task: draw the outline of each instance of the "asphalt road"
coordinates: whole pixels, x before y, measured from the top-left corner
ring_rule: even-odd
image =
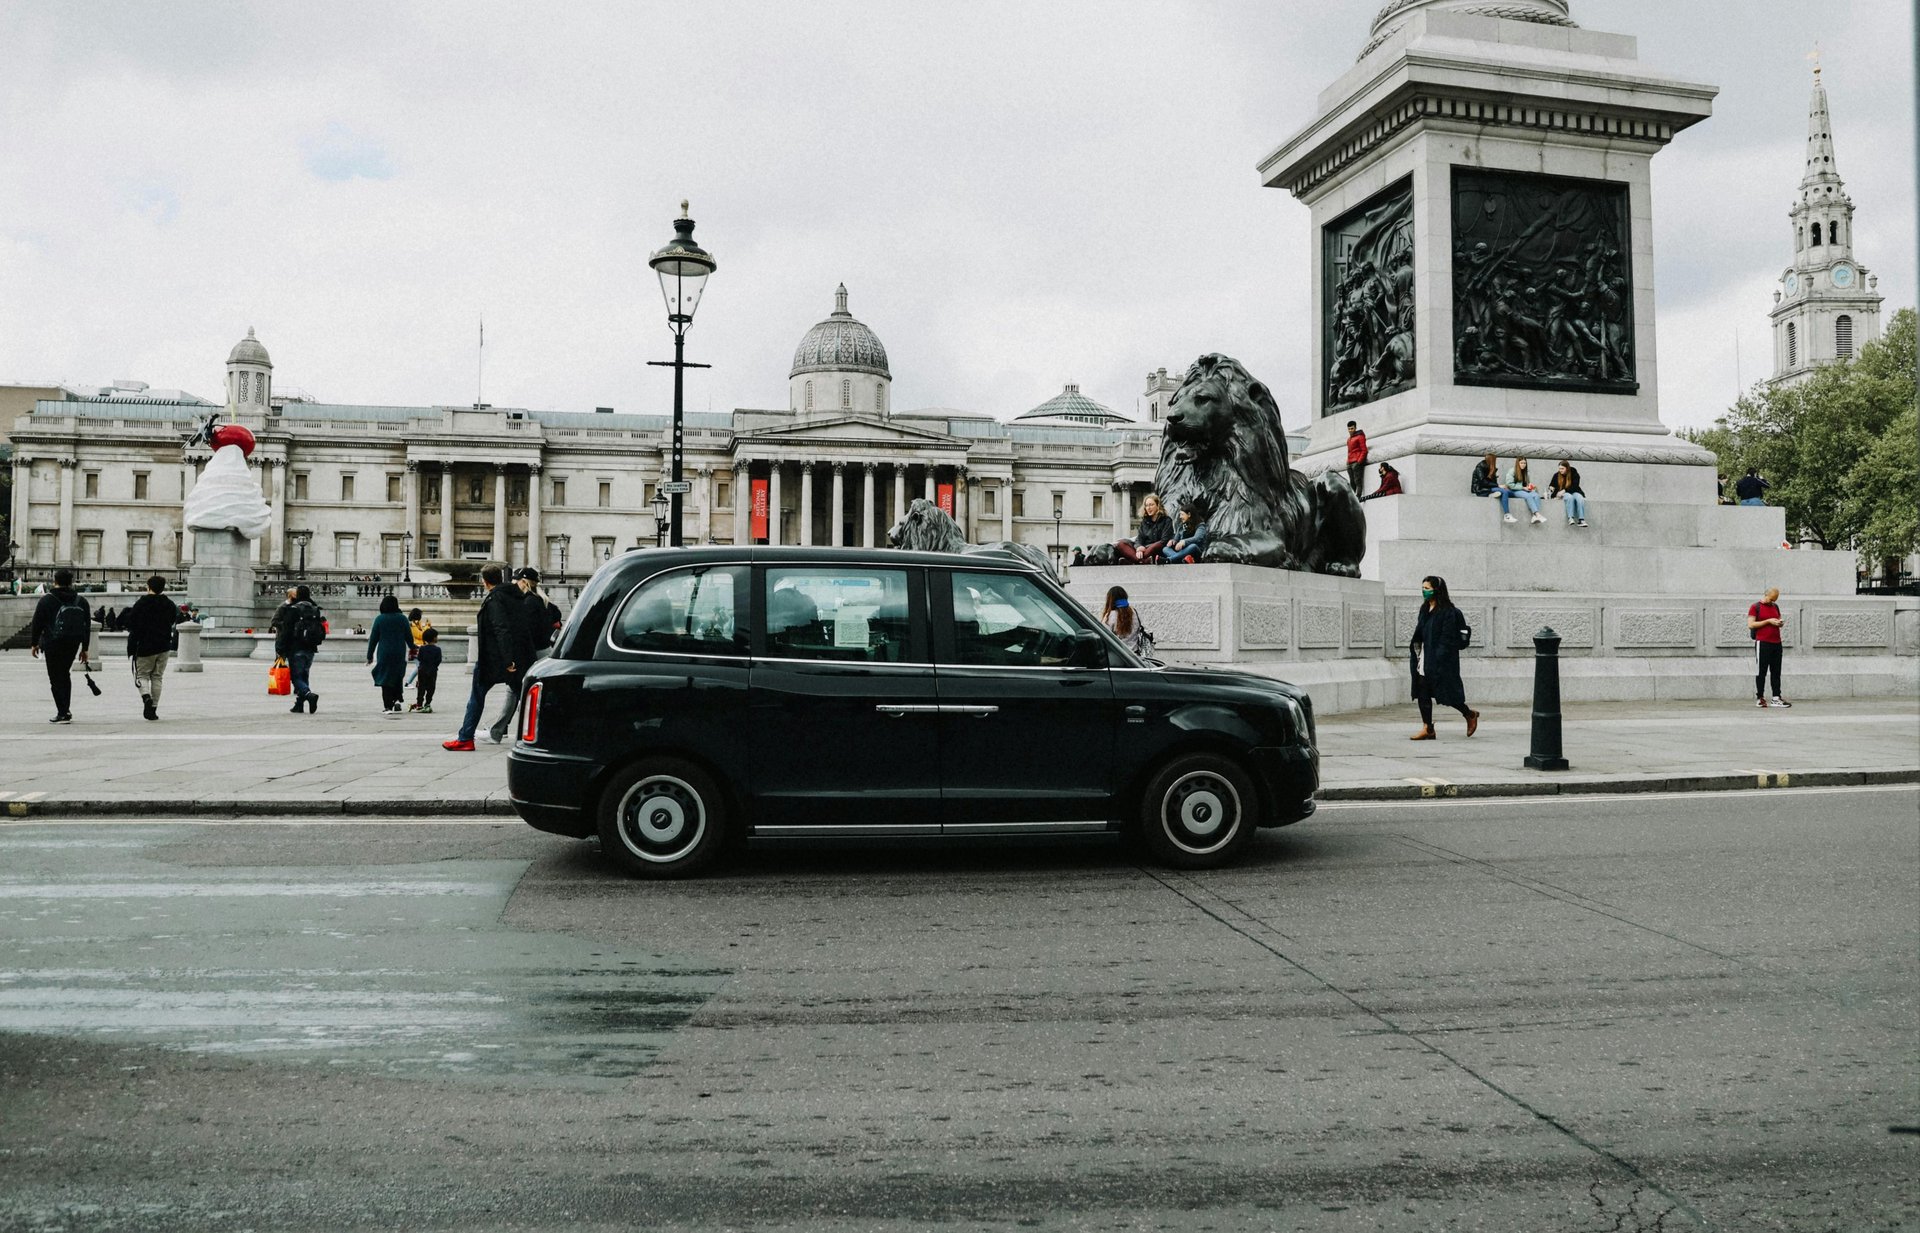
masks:
[[[583,845],[492,819],[385,822],[19,822],[0,826],[0,1229],[1072,1228],[1077,1229],[1891,1230],[1920,1228],[1920,1137],[1889,1132],[1920,1122],[1915,996],[1920,992],[1920,793],[1911,788],[1329,807],[1305,825],[1265,835],[1245,866],[1200,876],[1140,868],[1111,846],[765,849],[696,883],[623,881]]]

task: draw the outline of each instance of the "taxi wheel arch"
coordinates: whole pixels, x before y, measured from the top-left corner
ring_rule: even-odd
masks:
[[[1261,816],[1261,804],[1255,779],[1240,760],[1216,750],[1200,749],[1175,754],[1158,765],[1146,781],[1138,797],[1133,830],[1136,841],[1154,862],[1185,869],[1205,869],[1232,863],[1251,842]]]
[[[678,756],[661,754],[640,756],[615,769],[604,782],[596,798],[595,817],[603,855],[630,875],[659,879],[691,876],[711,866],[727,846],[734,811],[720,780],[698,762]]]

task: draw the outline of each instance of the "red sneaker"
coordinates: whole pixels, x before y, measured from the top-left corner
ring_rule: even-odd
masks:
[[[443,748],[450,751],[459,751],[470,752],[475,751],[474,741],[454,739],[443,742]]]

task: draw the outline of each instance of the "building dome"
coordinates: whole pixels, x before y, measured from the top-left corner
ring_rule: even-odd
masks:
[[[245,337],[232,348],[227,361],[228,365],[239,364],[250,364],[268,368],[273,367],[267,351],[256,338],[254,329],[250,326]]]
[[[1129,423],[1129,418],[1083,395],[1077,384],[1066,384],[1062,393],[1015,418],[1015,422],[1056,419],[1099,426],[1115,423]]]
[[[1396,32],[1410,13],[1420,9],[1445,9],[1472,14],[1569,27],[1578,26],[1570,15],[1570,0],[1389,0],[1374,17],[1368,42],[1361,52],[1362,59]]]
[[[790,378],[817,372],[866,374],[890,380],[887,355],[879,339],[865,324],[852,317],[847,306],[848,290],[841,283],[836,292],[836,307],[831,316],[812,327],[802,339],[795,352]]]

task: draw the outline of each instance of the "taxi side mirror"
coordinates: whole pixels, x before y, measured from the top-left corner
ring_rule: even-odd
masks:
[[[1080,629],[1073,636],[1073,646],[1069,661],[1070,666],[1081,668],[1105,668],[1109,666],[1105,645],[1099,635],[1091,630]]]

